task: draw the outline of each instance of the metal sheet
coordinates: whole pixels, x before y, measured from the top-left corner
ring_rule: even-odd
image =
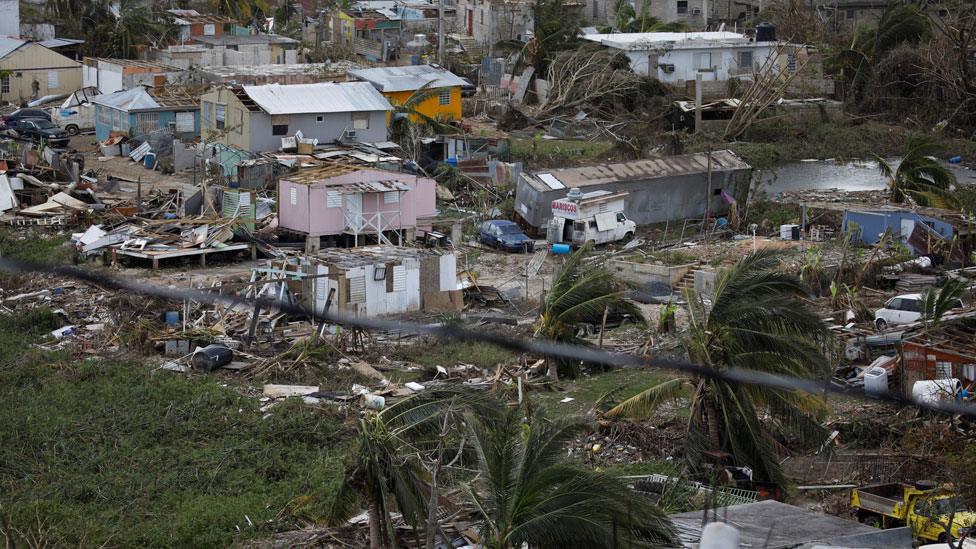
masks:
[[[292,85],[271,84],[260,86],[244,86],[242,90],[259,106],[270,115],[305,114],[372,111],[392,111],[390,103],[371,84],[364,82],[345,82],[341,83],[296,84]]]
[[[565,185],[558,179],[550,173],[541,173],[536,176],[551,189],[556,190],[565,188]]]
[[[607,212],[598,214],[594,217],[599,231],[608,231],[613,229],[616,224],[616,213],[612,212]]]

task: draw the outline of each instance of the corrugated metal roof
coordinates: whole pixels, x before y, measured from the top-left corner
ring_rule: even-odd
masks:
[[[382,92],[388,92],[411,91],[419,89],[429,84],[431,88],[462,86],[466,83],[459,77],[446,69],[432,65],[414,65],[412,66],[381,67],[353,70],[348,71],[348,75],[370,83]]]
[[[92,103],[124,111],[143,110],[149,110],[161,107],[142,86],[109,94],[105,94],[97,96],[92,99]]]
[[[5,57],[19,48],[24,45],[26,41],[10,37],[0,36],[0,58]]]
[[[188,93],[183,87],[169,87],[151,91],[144,87],[138,87],[109,94],[95,96],[92,100],[93,103],[128,112],[171,109],[176,110],[194,110],[199,109],[199,96]]]
[[[323,83],[287,85],[273,84],[258,86],[244,86],[243,90],[262,110],[272,115],[329,113],[336,112],[384,111],[393,110],[389,102],[368,83],[362,82],[348,82],[344,83]]]
[[[402,182],[389,180],[387,181],[372,181],[348,183],[326,186],[330,190],[336,190],[342,194],[355,194],[377,192],[409,191],[409,186]]]
[[[708,156],[705,152],[685,155],[638,160],[624,163],[602,164],[573,168],[548,170],[540,174],[526,174],[527,179],[539,190],[548,191],[552,189],[538,177],[544,174],[556,179],[567,188],[591,186],[619,182],[647,180],[666,177],[708,172]],[[711,168],[714,172],[752,169],[749,165],[729,150],[721,150],[711,152]]]
[[[85,40],[76,39],[54,38],[52,39],[44,40],[37,42],[41,45],[50,49],[73,45],[83,44]]]

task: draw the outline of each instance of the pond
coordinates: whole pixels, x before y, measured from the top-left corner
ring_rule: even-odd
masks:
[[[860,160],[839,162],[832,160],[813,160],[784,163],[770,170],[764,170],[759,174],[763,190],[770,198],[781,192],[826,189],[838,189],[852,191],[880,190],[885,188],[886,182],[878,168],[878,163],[873,160]],[[956,176],[958,184],[976,184],[976,171],[959,165],[948,165]],[[889,163],[896,167],[900,159],[889,159]]]

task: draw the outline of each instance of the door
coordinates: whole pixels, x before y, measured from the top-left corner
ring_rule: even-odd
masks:
[[[473,10],[468,8],[467,13],[467,36],[473,36]]]
[[[351,229],[357,231],[361,230],[363,226],[362,205],[362,193],[346,194],[346,208],[347,226]]]

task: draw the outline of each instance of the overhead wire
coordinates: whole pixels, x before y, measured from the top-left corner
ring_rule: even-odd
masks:
[[[359,317],[335,311],[318,312],[301,306],[264,297],[252,298],[195,289],[165,287],[72,266],[39,264],[0,258],[0,270],[24,273],[43,273],[70,278],[104,288],[122,290],[138,294],[176,301],[188,300],[214,305],[258,307],[264,309],[274,309],[288,314],[370,331],[396,332],[437,337],[452,340],[488,343],[508,350],[617,368],[662,369],[734,384],[743,384],[820,395],[833,394],[868,400],[886,402],[902,408],[910,407],[947,415],[958,415],[976,419],[976,405],[953,400],[917,401],[898,394],[888,394],[869,397],[862,391],[851,387],[836,385],[830,381],[779,375],[742,368],[716,368],[691,362],[666,358],[649,358],[611,352],[594,347],[562,343],[543,339],[520,338],[488,331],[463,328],[453,324],[435,325],[406,321]]]

